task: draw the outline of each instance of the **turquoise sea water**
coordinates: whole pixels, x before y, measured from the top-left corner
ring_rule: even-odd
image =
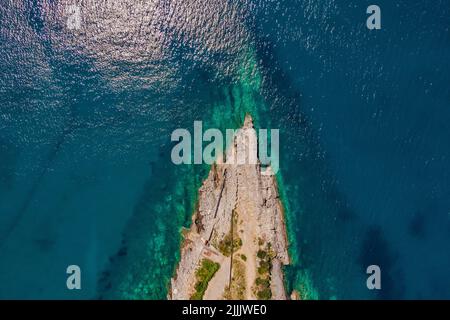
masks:
[[[69,1],[0,1],[0,298],[91,298],[164,299],[179,256],[181,229],[188,226],[196,204],[197,190],[208,171],[208,166],[174,166],[170,160],[170,133],[177,128],[193,129],[194,120],[204,121],[204,127],[233,128],[240,126],[246,111],[253,115],[259,128],[280,128],[280,172],[277,176],[286,210],[292,265],[285,269],[288,289],[299,289],[303,298],[333,299],[352,298],[450,298],[450,175],[449,171],[450,147],[450,68],[450,1],[377,1],[382,10],[382,30],[370,31],[365,28],[366,8],[371,3],[364,1],[87,1],[81,8],[82,19],[79,31],[67,29],[65,7]],[[371,264],[381,265],[383,291],[367,291],[365,268]],[[82,268],[82,291],[66,290],[66,266],[76,264]]]

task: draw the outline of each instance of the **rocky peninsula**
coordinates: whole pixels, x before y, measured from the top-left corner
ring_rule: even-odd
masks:
[[[270,173],[270,167],[263,168],[258,160],[253,164],[249,162],[230,163],[229,159],[236,159],[237,154],[244,152],[248,160],[253,151],[256,155],[256,146],[249,141],[256,141],[256,134],[251,116],[247,114],[242,128],[236,134],[224,157],[219,157],[200,188],[197,208],[193,215],[192,225],[189,230],[184,230],[179,264],[172,279],[168,299],[203,299],[207,300],[236,299],[252,300],[259,299],[287,299],[283,278],[282,266],[289,264],[283,206],[280,200],[275,176]]]

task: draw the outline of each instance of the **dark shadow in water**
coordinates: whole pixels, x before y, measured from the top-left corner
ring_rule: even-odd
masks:
[[[97,300],[98,299],[102,300],[104,294],[109,294],[112,287],[111,271],[107,270],[102,271],[98,279],[98,285],[99,289],[98,289],[101,294],[97,296]],[[123,262],[121,261],[127,254],[128,248],[126,244],[126,240],[122,238],[121,246],[119,250],[113,255],[109,257],[109,266]]]
[[[34,242],[37,248],[42,252],[47,252],[54,248],[55,244],[56,244],[56,240],[52,238],[42,238],[34,240]]]
[[[423,240],[426,236],[426,227],[427,217],[424,211],[417,211],[413,216],[411,220],[410,221],[408,228],[408,232],[412,237]]]
[[[439,209],[436,203],[428,199],[426,200],[418,206],[419,209],[413,214],[408,225],[408,234],[413,237],[419,240],[425,240],[430,234],[430,227],[433,222],[433,218],[439,216]]]
[[[401,273],[396,268],[398,257],[392,250],[380,226],[371,226],[366,233],[362,243],[359,260],[363,270],[365,273],[368,266],[373,265],[378,265],[381,270],[381,290],[373,290],[373,293],[380,299],[401,299],[404,295],[404,279]]]

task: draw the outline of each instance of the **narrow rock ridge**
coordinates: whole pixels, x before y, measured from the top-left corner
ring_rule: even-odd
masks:
[[[263,173],[260,163],[256,158],[256,134],[251,116],[247,114],[242,128],[237,132],[232,145],[228,148],[225,164],[223,159],[218,159],[216,164],[212,166],[208,176],[199,190],[199,199],[198,208],[194,214],[191,228],[185,232],[181,250],[181,258],[175,275],[172,279],[168,299],[192,299],[197,291],[196,298],[209,299],[287,299],[283,280],[282,265],[289,265],[289,260],[283,207],[280,200],[275,176]],[[217,263],[221,266],[207,282],[206,290],[200,290],[197,284],[200,280],[198,274],[204,259]],[[246,162],[238,160],[244,153]],[[253,151],[255,156],[253,161],[251,155]]]

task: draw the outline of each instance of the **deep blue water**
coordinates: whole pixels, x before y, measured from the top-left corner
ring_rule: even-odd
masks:
[[[165,298],[165,287],[176,262],[179,237],[176,229],[188,223],[204,168],[175,168],[168,160],[171,133],[176,127],[191,127],[194,120],[236,126],[243,110],[258,110],[260,127],[281,128],[280,171],[295,264],[286,270],[288,287],[301,289],[317,298],[450,298],[450,63],[450,1],[376,1],[382,11],[382,29],[369,31],[365,26],[369,1],[232,1],[203,4],[199,1],[161,1],[156,4],[124,1],[112,7],[102,3],[83,7],[82,31],[70,31],[65,27],[64,1],[0,2],[0,298],[93,298],[109,289],[128,293],[119,297]],[[247,99],[239,70],[251,67],[254,62],[262,78],[260,90]],[[81,291],[67,291],[65,267],[71,264],[81,265],[83,277]],[[367,291],[365,268],[371,264],[381,265],[382,291]],[[138,280],[151,283],[145,294],[133,287]]]
[[[315,5],[294,3],[279,5],[276,15],[268,8],[260,19],[268,19],[261,29],[270,34],[276,33],[273,28],[280,30],[277,36],[271,36],[277,63],[299,93],[300,107],[308,116],[317,133],[324,154],[324,162],[345,205],[337,205],[322,212],[315,210],[316,203],[311,203],[312,209],[302,219],[306,226],[319,215],[327,215],[330,221],[334,208],[342,217],[342,225],[336,223],[332,229],[318,226],[308,232],[307,238],[315,239],[324,248],[322,252],[310,253],[317,250],[316,244],[307,249],[320,278],[329,273],[344,272],[349,260],[365,265],[377,261],[385,275],[384,290],[378,295],[384,298],[448,298],[450,280],[447,273],[450,268],[449,239],[450,211],[449,185],[450,97],[450,48],[449,31],[450,2],[438,1],[431,4],[419,1],[377,1],[382,10],[382,30],[371,32],[365,29],[361,8],[367,1],[357,2],[335,1]],[[357,291],[361,283],[350,280],[336,287],[337,296],[358,297]],[[337,265],[330,269],[316,260],[323,260],[330,264],[335,259]],[[307,202],[317,202],[316,196],[311,195]],[[302,30],[304,36],[298,36],[298,30]],[[336,257],[322,257],[323,253]],[[335,236],[337,242],[328,241]],[[302,167],[292,165],[293,170]]]

